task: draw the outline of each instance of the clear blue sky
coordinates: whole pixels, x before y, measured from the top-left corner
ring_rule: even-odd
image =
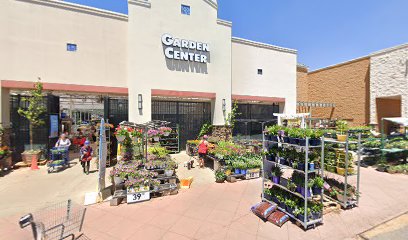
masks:
[[[408,0],[259,0],[255,1],[239,0],[218,0],[219,8],[219,18],[233,22],[233,36],[239,37],[286,47],[298,49],[298,62],[306,64],[312,69],[316,69],[366,55],[372,52],[408,42]],[[122,13],[127,13],[127,0],[66,0],[68,1],[105,9]]]

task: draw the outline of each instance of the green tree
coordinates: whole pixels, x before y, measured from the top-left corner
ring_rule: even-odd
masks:
[[[43,118],[43,114],[47,111],[43,103],[43,85],[39,81],[34,84],[34,89],[29,92],[31,96],[22,98],[22,102],[28,103],[28,107],[26,109],[20,108],[18,110],[18,114],[26,118],[29,122],[30,145],[30,150],[33,150],[33,128],[46,124]]]

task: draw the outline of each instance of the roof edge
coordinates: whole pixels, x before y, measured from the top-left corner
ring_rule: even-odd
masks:
[[[309,72],[309,74],[310,74],[318,72],[329,69],[338,67],[349,64],[360,61],[365,59],[369,59],[371,57],[369,55],[365,56],[356,58],[346,61],[331,65],[318,69]]]
[[[97,8],[87,6],[73,3],[57,0],[16,0],[18,1],[31,3],[43,5],[53,7],[57,7],[80,12],[90,14],[94,14],[99,16],[106,17],[114,19],[128,21],[128,15],[114,12],[113,11],[105,10]]]
[[[204,2],[205,2],[215,9],[218,10],[218,4],[214,2],[211,0],[204,0]]]
[[[281,47],[269,44],[258,42],[246,39],[236,37],[232,37],[232,42],[243,44],[251,46],[263,48],[273,50],[284,52],[288,53],[297,54],[297,50],[288,48]]]
[[[407,48],[408,47],[408,43],[403,43],[405,44],[402,44],[392,47],[384,49],[371,53],[369,56],[376,56],[388,53],[394,51],[399,50],[405,48]]]
[[[151,8],[151,3],[149,1],[145,0],[144,1],[140,0],[128,0],[128,4],[136,5],[144,7]]]
[[[232,27],[232,22],[221,19],[217,19],[217,24],[218,24],[228,27]]]

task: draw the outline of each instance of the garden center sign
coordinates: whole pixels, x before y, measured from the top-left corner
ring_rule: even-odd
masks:
[[[194,41],[175,38],[169,34],[164,34],[161,39],[163,44],[166,46],[164,53],[165,53],[166,58],[179,60],[199,62],[200,63],[207,63],[208,57],[202,53],[206,52],[210,52],[208,43],[203,43]],[[187,49],[187,51],[180,51],[183,49]],[[193,52],[189,51],[193,50]]]

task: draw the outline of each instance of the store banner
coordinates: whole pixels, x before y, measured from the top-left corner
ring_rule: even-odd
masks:
[[[58,137],[59,123],[58,115],[57,114],[53,114],[51,115],[50,116],[50,131],[49,138],[56,138]]]

